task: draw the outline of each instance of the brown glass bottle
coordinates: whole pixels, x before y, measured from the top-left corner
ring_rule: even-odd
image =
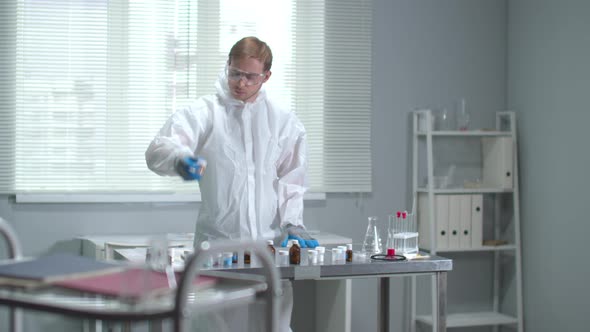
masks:
[[[274,244],[273,240],[267,240],[268,247],[272,258],[274,259],[275,257],[276,251],[274,247]]]
[[[250,251],[245,251],[244,254],[244,264],[251,264],[251,255]]]
[[[353,260],[353,255],[352,244],[347,244],[346,258],[346,262],[352,262]]]
[[[289,250],[289,254],[290,264],[295,264],[299,265],[301,260],[301,249],[299,245],[298,240],[292,240],[292,244]]]

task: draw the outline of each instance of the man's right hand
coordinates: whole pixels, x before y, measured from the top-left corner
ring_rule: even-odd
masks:
[[[178,158],[175,163],[175,169],[179,176],[188,181],[193,180],[200,180],[205,170],[207,163],[205,159],[199,157],[195,158],[191,157],[185,157],[181,158]]]

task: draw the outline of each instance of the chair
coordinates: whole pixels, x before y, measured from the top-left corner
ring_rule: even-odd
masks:
[[[7,243],[8,253],[8,259],[20,259],[22,256],[21,246],[18,238],[12,228],[5,220],[0,217],[0,233]],[[14,332],[22,332],[22,313],[20,309],[11,308],[9,312],[9,331]]]

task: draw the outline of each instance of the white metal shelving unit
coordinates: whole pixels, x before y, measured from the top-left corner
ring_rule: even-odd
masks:
[[[519,332],[524,332],[523,318],[522,279],[519,207],[516,120],[514,112],[496,112],[496,130],[437,131],[433,127],[434,119],[431,110],[413,111],[412,166],[413,200],[418,206],[414,208],[423,227],[427,227],[426,238],[421,240],[421,249],[429,252],[434,255],[441,253],[471,252],[475,255],[490,251],[493,255],[493,298],[490,311],[452,313],[447,315],[447,328],[461,327],[492,326],[496,332],[500,326],[511,326]],[[512,186],[489,186],[484,183],[474,188],[434,188],[434,153],[433,140],[451,136],[459,139],[510,138],[512,143],[511,165],[512,174],[507,173],[512,179]],[[494,196],[494,217],[485,219],[482,212],[482,225],[488,223],[496,240],[502,236],[500,224],[510,224],[511,239],[509,243],[498,245],[483,245],[483,243],[474,243],[467,247],[438,246],[437,241],[443,233],[437,226],[436,196],[458,197],[456,195],[473,195],[484,196]],[[500,279],[503,267],[501,257],[512,256],[515,286],[515,312],[508,314],[501,309],[500,298],[503,291]],[[429,326],[433,325],[431,315],[416,315],[416,281],[414,277],[412,284],[412,297],[413,307],[410,318],[412,322],[425,324]],[[500,195],[510,195],[512,204],[509,221],[500,218],[507,219],[507,215],[502,215],[500,199]],[[426,184],[421,186],[417,183],[420,171],[425,172]],[[411,324],[413,332],[416,328],[416,324]],[[453,312],[453,308],[449,306],[448,311]],[[420,152],[425,158],[419,159]],[[425,166],[418,164],[426,162]],[[424,206],[419,206],[421,200]],[[454,294],[448,294],[449,299]]]

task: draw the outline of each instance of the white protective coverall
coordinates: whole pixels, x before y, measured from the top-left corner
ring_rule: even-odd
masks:
[[[289,224],[303,226],[303,196],[307,188],[306,136],[304,127],[294,113],[285,109],[269,99],[263,85],[254,101],[245,103],[232,97],[224,70],[216,82],[216,94],[202,97],[192,104],[173,113],[146,150],[146,161],[149,169],[160,175],[178,176],[175,170],[175,159],[186,156],[202,156],[207,162],[207,167],[199,183],[202,199],[195,231],[195,246],[206,240],[251,238],[256,239],[272,239],[280,235],[281,228]],[[292,287],[290,283],[283,283],[284,293],[281,315],[281,331],[289,331],[290,318],[292,307]]]

